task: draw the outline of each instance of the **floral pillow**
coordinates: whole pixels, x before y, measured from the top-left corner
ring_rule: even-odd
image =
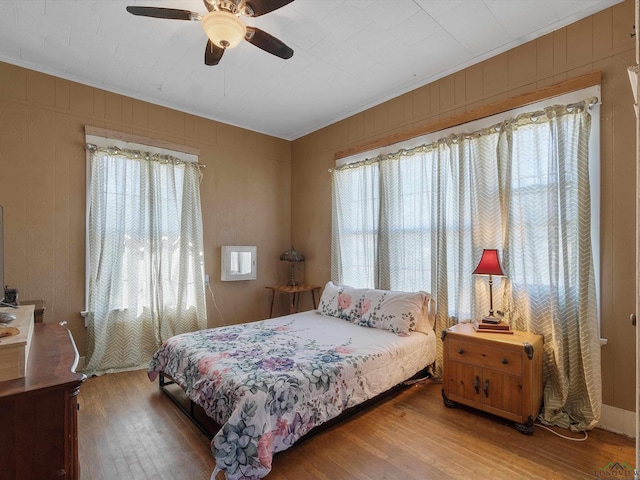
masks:
[[[423,305],[427,297],[424,292],[409,293],[372,289],[359,289],[347,286],[338,286],[328,281],[321,297],[318,310],[323,314],[343,319],[355,324],[362,326],[383,329],[399,334],[409,334],[416,329],[423,313]]]

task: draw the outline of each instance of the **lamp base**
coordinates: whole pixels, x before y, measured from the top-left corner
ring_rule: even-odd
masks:
[[[287,285],[287,286],[294,287],[298,285],[298,283],[295,279],[295,266],[293,262],[291,262],[290,265],[290,279]]]
[[[482,322],[485,323],[493,324],[497,324],[501,323],[501,319],[498,318],[493,316],[487,316],[482,319]]]

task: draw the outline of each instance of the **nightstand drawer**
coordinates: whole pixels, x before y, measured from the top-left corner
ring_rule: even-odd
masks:
[[[447,341],[449,358],[452,360],[477,366],[490,368],[499,372],[517,375],[522,373],[522,353],[496,348],[488,348],[481,344],[462,341],[454,338]]]

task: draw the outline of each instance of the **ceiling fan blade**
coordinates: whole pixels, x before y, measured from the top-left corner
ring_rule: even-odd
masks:
[[[290,59],[293,55],[293,50],[277,38],[255,27],[246,26],[247,32],[245,38],[246,40],[259,48],[267,52],[284,59]]]
[[[273,11],[278,9],[288,4],[293,2],[295,0],[247,0],[245,4],[245,11],[247,12],[247,16],[253,17],[257,17]]]
[[[131,6],[127,6],[126,10],[133,15],[165,19],[188,20],[198,20],[201,15],[187,10],[153,7]]]
[[[208,40],[205,52],[205,64],[210,66],[217,65],[222,57],[224,53],[224,49],[217,46],[210,40]]]

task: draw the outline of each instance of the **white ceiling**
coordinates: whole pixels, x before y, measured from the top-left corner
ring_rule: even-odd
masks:
[[[226,52],[218,66],[204,66],[205,35],[198,22],[148,18],[128,14],[124,8],[129,5],[175,8],[207,13],[202,0],[0,0],[0,60],[135,98],[289,140],[294,139],[552,31],[615,4],[622,0],[299,0],[259,18],[241,17],[244,22],[276,36],[294,50],[294,56],[287,61],[271,55],[246,42]]]

